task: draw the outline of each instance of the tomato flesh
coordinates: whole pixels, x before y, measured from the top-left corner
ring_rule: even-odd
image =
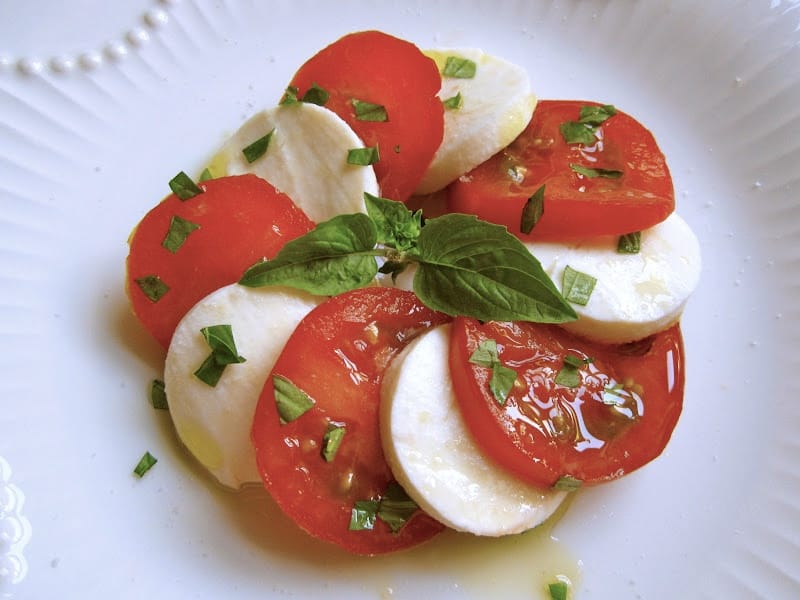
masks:
[[[449,361],[458,402],[468,426],[478,443],[496,462],[523,479],[545,487],[553,486],[561,477],[569,476],[588,484],[611,480],[637,469],[658,456],[666,445],[681,413],[684,383],[682,338],[678,324],[643,341],[622,345],[606,345],[586,342],[554,326],[522,322],[480,322],[459,316],[453,324]],[[503,405],[490,392],[491,369],[470,362],[469,358],[484,340],[495,340],[501,364],[517,371],[516,381]],[[568,355],[593,361],[578,367],[580,381],[574,388],[554,381]]]
[[[356,502],[381,498],[394,478],[382,452],[378,421],[380,388],[386,365],[414,336],[448,318],[423,306],[414,294],[394,288],[364,288],[345,293],[327,300],[303,319],[286,344],[260,397],[254,419],[252,434],[257,460],[265,485],[281,508],[306,532],[358,554],[379,554],[412,546],[428,539],[443,529],[441,524],[419,511],[395,534],[378,518],[372,530],[349,530],[351,512]],[[311,409],[295,420],[282,425],[277,409],[272,379],[274,375],[283,376],[316,401]],[[329,424],[344,425],[346,432],[333,460],[329,463],[321,457],[321,441]]]
[[[632,117],[620,111],[599,126],[596,133],[599,142],[590,147],[566,142],[560,131],[562,123],[578,120],[582,106],[600,106],[594,102],[542,100],[537,105],[528,127],[508,147],[449,186],[448,191],[448,210],[476,215],[485,220],[507,226],[510,232],[525,240],[556,240],[603,235],[620,235],[643,230],[664,220],[674,209],[674,194],[671,176],[664,156],[651,133]],[[520,230],[522,212],[527,200],[544,184],[544,213],[529,234]],[[588,177],[573,170],[571,163],[588,168],[622,172],[620,178]]]
[[[191,307],[212,291],[239,280],[246,269],[261,259],[274,257],[286,242],[311,230],[314,224],[290,198],[259,177],[250,174],[213,179],[200,184],[204,192],[184,201],[172,193],[148,212],[130,237],[126,284],[133,311],[146,330],[166,349],[178,322]],[[167,248],[162,243],[169,232],[172,219],[177,216],[197,226],[175,252]],[[137,280],[156,276],[169,290],[155,301],[145,293]]]
[[[444,131],[443,105],[437,95],[441,86],[441,77],[434,61],[423,54],[414,44],[378,31],[364,31],[346,35],[322,50],[302,65],[291,81],[301,98],[315,83],[331,95],[325,105],[347,122],[368,147],[378,147],[380,159],[374,166],[383,197],[401,201],[408,200],[422,178],[442,140]],[[385,106],[388,116],[387,121],[370,121],[356,118],[353,99]]]

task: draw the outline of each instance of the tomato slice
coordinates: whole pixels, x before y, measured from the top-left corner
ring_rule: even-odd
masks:
[[[273,258],[286,242],[311,230],[314,225],[290,198],[259,177],[250,174],[213,179],[200,184],[204,192],[184,201],[172,193],[148,212],[135,229],[129,241],[126,285],[133,310],[143,326],[166,349],[178,322],[195,303],[216,289],[239,280],[246,268],[263,258]],[[184,221],[176,228],[179,232],[170,249],[164,246],[175,216]]]
[[[528,481],[548,488],[567,475],[588,484],[615,479],[640,467],[658,456],[666,445],[681,413],[684,384],[682,337],[678,325],[638,342],[622,345],[606,345],[586,342],[554,326],[520,322],[481,322],[466,318],[457,318],[453,325],[449,360],[456,394],[465,419],[478,444],[498,463]],[[484,340],[494,340],[501,365],[517,371],[516,380],[505,402],[501,405],[490,390],[492,369],[469,360]],[[575,388],[556,381],[568,355],[578,360]]]
[[[418,510],[396,534],[379,518],[371,530],[349,530],[351,514],[356,502],[381,500],[394,479],[383,455],[379,430],[380,387],[387,364],[417,334],[449,318],[425,307],[412,293],[393,288],[374,288],[356,289],[329,299],[313,310],[303,319],[287,342],[261,394],[255,415],[252,433],[257,462],[266,487],[283,510],[303,529],[312,535],[359,554],[379,554],[410,547],[430,538],[443,529],[442,525]],[[277,407],[273,381],[276,376],[288,381],[315,401],[313,407],[298,418],[282,424]],[[323,437],[329,426],[345,427],[345,433],[333,459],[329,462],[322,457]]]
[[[374,165],[382,196],[401,201],[408,199],[422,178],[442,140],[444,131],[443,105],[437,95],[441,86],[441,77],[434,61],[423,54],[414,44],[378,31],[363,31],[347,35],[323,49],[301,66],[291,81],[301,98],[315,83],[330,94],[326,105],[348,123],[368,147],[378,147],[380,160]],[[365,120],[356,116],[354,100],[380,105],[386,109],[387,121]]]
[[[632,117],[619,111],[596,128],[597,143],[590,146],[574,143],[568,144],[560,130],[561,124],[578,121],[582,106],[602,106],[595,102],[542,100],[538,103],[528,127],[508,147],[449,186],[448,191],[448,210],[476,215],[485,220],[507,226],[510,232],[525,240],[554,240],[602,235],[620,235],[643,230],[664,220],[674,209],[674,191],[671,177],[665,158],[651,133]],[[544,213],[530,233],[522,233],[520,224],[523,209],[528,199],[544,184]],[[604,171],[605,175],[592,177],[576,172],[570,165]]]

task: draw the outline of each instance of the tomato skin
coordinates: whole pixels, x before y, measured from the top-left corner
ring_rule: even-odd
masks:
[[[434,61],[423,54],[414,44],[378,31],[363,31],[346,35],[320,51],[300,67],[289,84],[299,89],[299,98],[315,83],[331,94],[326,106],[348,123],[368,147],[379,146],[380,160],[374,166],[383,197],[404,201],[409,198],[423,176],[442,140],[444,132],[444,115],[442,103],[437,95],[441,86],[441,77]],[[356,119],[352,99],[383,105],[387,108],[388,122],[373,122]]]
[[[380,518],[370,531],[348,531],[351,513],[355,502],[380,498],[393,478],[382,451],[379,429],[380,387],[387,364],[413,337],[430,327],[448,320],[446,316],[424,307],[414,294],[397,289],[373,287],[355,290],[329,299],[306,316],[289,339],[262,391],[255,414],[252,435],[258,465],[266,487],[285,513],[310,534],[358,554],[380,554],[413,546],[439,533],[444,526],[419,511],[395,535]],[[283,376],[316,400],[314,407],[297,419],[282,425],[278,415],[272,381],[273,374]],[[322,437],[329,423],[345,424],[346,432],[333,461],[327,463],[320,455]]]
[[[449,360],[456,394],[466,422],[479,444],[496,462],[529,482],[549,488],[563,476],[573,476],[588,485],[610,480],[631,472],[657,457],[666,445],[681,413],[684,383],[682,338],[678,324],[641,342],[616,346],[585,342],[555,326],[530,323],[489,322],[482,324],[475,320],[458,317],[453,325]],[[504,405],[500,405],[489,391],[490,369],[468,362],[481,340],[496,340],[501,363],[517,371],[517,380]],[[568,353],[582,359],[590,356],[594,362],[581,367],[581,384],[574,389],[553,382]],[[619,407],[604,404],[604,389],[616,382],[628,381],[624,404]],[[622,397],[611,394],[608,399],[622,401]],[[639,414],[633,419],[625,415]]]
[[[213,179],[200,184],[204,192],[184,201],[171,194],[150,210],[136,227],[130,238],[127,262],[126,286],[133,311],[146,330],[166,349],[179,320],[197,302],[216,289],[239,280],[246,269],[261,259],[274,257],[286,242],[311,230],[314,225],[290,198],[259,177],[249,174]],[[174,253],[162,246],[172,219],[176,215],[199,226]],[[145,295],[135,280],[155,274],[171,289],[155,303]]]
[[[541,100],[537,105],[530,123],[520,136],[505,149],[448,187],[448,210],[476,215],[484,220],[505,225],[522,240],[556,240],[603,235],[620,235],[643,230],[664,220],[675,208],[672,178],[664,156],[651,133],[632,117],[620,111],[599,126],[597,135],[603,142],[590,149],[578,144],[567,144],[559,129],[562,123],[578,120],[581,106],[599,106],[597,102]],[[531,232],[527,234],[520,231],[521,214],[526,201],[545,184],[544,213]],[[588,178],[570,169],[571,162],[586,167],[623,171],[622,177],[615,179],[601,177]],[[517,181],[508,173],[516,168]]]

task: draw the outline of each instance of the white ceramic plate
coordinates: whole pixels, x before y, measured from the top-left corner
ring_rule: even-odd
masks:
[[[795,0],[634,2],[625,0],[341,2],[227,0],[99,2],[2,1],[0,9],[0,471],[0,597],[27,598],[417,598],[538,598],[546,581],[561,572],[574,578],[578,598],[800,598],[800,410],[798,382],[800,327],[800,6]],[[122,286],[127,237],[137,220],[167,191],[166,183],[177,171],[197,172],[214,148],[252,112],[276,101],[293,71],[312,53],[348,31],[380,28],[425,46],[477,46],[527,66],[539,96],[610,101],[651,127],[671,163],[680,211],[701,237],[705,261],[703,280],[683,320],[688,359],[685,410],[668,450],[657,462],[617,483],[580,492],[553,530],[497,542],[450,536],[411,553],[376,559],[352,558],[300,535],[261,493],[221,493],[180,449],[166,414],[152,410],[145,395],[150,380],[161,373],[161,352],[130,317]],[[146,449],[158,457],[158,465],[140,481],[130,471]]]

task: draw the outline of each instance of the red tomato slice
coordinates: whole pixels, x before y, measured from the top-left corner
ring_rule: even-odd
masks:
[[[206,191],[184,201],[171,194],[149,212],[136,227],[129,241],[126,284],[133,311],[143,325],[163,347],[167,348],[176,326],[185,313],[198,301],[214,290],[239,280],[246,268],[263,258],[273,258],[286,242],[311,230],[314,225],[289,197],[278,191],[269,183],[254,175],[242,175],[209,180],[199,185]],[[174,252],[163,245],[175,216],[185,220],[185,240]],[[161,291],[168,289],[162,296],[144,293],[149,281],[150,287],[162,284]]]
[[[303,319],[286,344],[262,393],[255,414],[252,434],[258,465],[267,488],[281,508],[303,529],[312,535],[359,554],[379,554],[410,547],[430,538],[443,529],[441,524],[419,510],[396,534],[379,518],[371,530],[349,530],[351,512],[356,502],[381,499],[394,478],[382,452],[379,428],[380,387],[386,365],[414,336],[448,318],[423,306],[414,294],[394,288],[363,288],[331,298],[316,308]],[[282,425],[277,408],[273,379],[276,375],[286,379],[311,397],[316,404],[297,419]],[[346,431],[333,460],[328,462],[321,455],[324,435],[330,424],[340,424]]]
[[[578,120],[582,106],[601,106],[594,102],[542,100],[538,103],[529,126],[508,147],[448,187],[448,210],[476,215],[484,220],[508,226],[509,231],[522,239],[551,240],[602,235],[620,235],[643,230],[664,220],[674,209],[674,194],[671,176],[664,157],[651,133],[632,117],[620,111],[597,127],[596,137],[601,141],[590,147],[579,144],[568,144],[560,132],[561,124]],[[522,233],[520,226],[522,212],[526,201],[544,184],[544,214],[529,234]],[[622,173],[618,178],[600,176],[591,178],[572,170],[570,164]]]
[[[452,329],[450,360],[454,386],[465,420],[480,446],[498,463],[527,481],[546,487],[552,486],[562,477],[569,476],[588,484],[610,480],[635,470],[658,456],[666,445],[681,413],[684,382],[682,337],[678,325],[639,342],[612,346],[586,342],[554,326],[529,323],[489,322],[483,324],[472,319],[457,318]],[[468,361],[483,340],[495,340],[501,364],[517,371],[516,381],[503,406],[496,400],[489,387],[492,369]],[[560,384],[554,379],[564,366],[567,354],[580,359],[592,358],[593,362],[578,366],[576,388]]]
[[[331,94],[326,105],[350,125],[368,147],[379,147],[380,160],[374,165],[382,196],[404,202],[414,191],[429,165],[443,138],[444,127],[443,106],[437,95],[441,86],[441,77],[434,61],[426,56],[413,44],[378,31],[365,31],[346,35],[322,50],[306,62],[293,77],[291,85],[297,87],[301,98],[314,83]],[[355,113],[353,99],[384,106],[389,118],[385,121],[359,120]]]

